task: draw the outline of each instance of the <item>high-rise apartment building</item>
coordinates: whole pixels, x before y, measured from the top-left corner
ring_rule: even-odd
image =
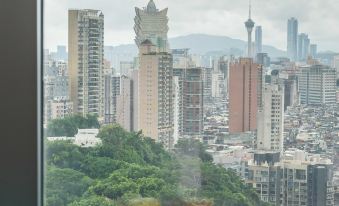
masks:
[[[61,119],[70,115],[73,113],[73,103],[68,100],[69,99],[60,98],[56,98],[50,102],[46,102],[50,107],[50,111],[51,111],[50,115],[50,119]]]
[[[295,106],[299,103],[299,99],[298,82],[296,76],[291,76],[287,79],[283,79],[284,87],[285,94],[284,99],[284,111],[286,111],[289,106]]]
[[[204,102],[206,103],[210,103],[212,100],[212,80],[213,68],[210,68],[206,67],[204,68],[203,69],[203,74],[204,90]]]
[[[287,50],[288,56],[291,60],[296,61],[298,58],[298,20],[295,18],[291,18],[288,20],[287,31]]]
[[[113,121],[112,102],[112,74],[108,74],[104,75],[104,122],[107,124],[112,123]]]
[[[133,99],[133,81],[130,77],[126,76],[121,76],[121,78],[120,83],[121,81],[120,89],[120,93],[117,97],[116,110],[116,122],[121,126],[127,131],[132,132],[130,131],[134,131],[133,121],[134,117],[134,113],[133,104],[134,106]]]
[[[67,64],[63,61],[48,60],[45,63],[43,79],[44,81],[44,123],[47,124],[50,120],[58,118],[62,118],[67,115],[73,113],[73,103],[69,101],[68,86],[68,82],[69,80],[67,74]],[[63,108],[61,108],[61,104],[65,104]]]
[[[311,44],[310,47],[310,55],[313,59],[317,57],[317,45],[315,44]]]
[[[135,24],[134,29],[136,34],[135,41],[138,47],[140,47],[141,43],[147,40],[151,41],[156,46],[158,51],[163,52],[169,52],[169,47],[168,43],[167,34],[169,29],[168,25],[167,8],[159,11],[156,6],[153,0],[150,0],[147,6],[143,9],[135,8],[136,13],[135,20],[134,18]]]
[[[261,53],[262,53],[262,28],[261,26],[257,26],[255,29],[255,48],[256,54]]]
[[[180,138],[181,138],[183,122],[183,117],[182,104],[183,100],[182,91],[182,77],[173,75],[173,128],[174,128],[173,135],[173,144],[176,145],[179,139]]]
[[[183,104],[182,108],[183,114],[183,122],[182,135],[192,137],[200,137],[203,133],[203,124],[204,120],[203,115],[204,115],[203,110],[204,112],[203,105],[204,107],[203,100],[203,93],[204,89],[203,84],[203,68],[189,68],[185,70],[185,74],[183,82]]]
[[[283,136],[284,126],[283,128],[284,120],[284,90],[283,85],[277,83],[271,83],[264,86],[262,93],[262,99],[263,103],[258,112],[257,132],[256,147],[259,150],[272,151],[283,152]]]
[[[225,89],[224,74],[220,72],[213,72],[211,78],[212,76],[211,87],[211,93],[213,98],[221,98]]]
[[[176,139],[185,137],[198,138],[202,136],[203,130],[203,119],[204,93],[203,74],[204,68],[196,67],[190,68],[179,68],[173,69],[173,73],[174,77],[173,81],[174,101],[173,99],[174,121],[174,132]]]
[[[271,63],[271,60],[267,53],[257,53],[256,56],[256,63],[257,63],[265,67],[269,67]]]
[[[133,130],[136,131],[140,131],[139,122],[139,85],[139,70],[133,70],[130,77],[133,83],[133,86],[131,90],[133,91],[132,97],[133,105],[133,120],[132,118],[133,124]]]
[[[191,57],[189,54],[189,49],[172,49],[171,52],[173,56],[173,68],[181,68],[179,69],[187,68],[193,66],[194,63],[192,62]]]
[[[320,206],[334,206],[334,194],[332,182],[333,165],[329,159],[324,158],[320,158],[320,156],[308,154],[303,151],[297,150],[290,150],[285,152],[285,153],[280,161],[280,153],[257,152],[254,156],[254,158],[248,162],[248,174],[245,178],[245,182],[253,187],[259,195],[262,200],[276,206]]]
[[[323,65],[313,65],[311,66],[304,66],[300,68],[299,77],[299,86],[300,98],[301,104],[308,104],[312,105],[325,104],[336,104],[336,70],[330,67]]]
[[[303,151],[295,150],[297,151],[287,151],[283,160],[279,164],[282,171],[281,204],[279,205],[290,206],[301,205],[316,206],[320,205],[325,206],[334,206],[334,198],[332,182],[332,177],[333,165],[329,159],[323,159],[318,156],[309,155]]]
[[[165,147],[169,148],[173,146],[173,91],[173,84],[172,80],[173,74],[173,69],[172,54],[165,52],[157,52],[157,46],[153,44],[150,40],[146,40],[139,46],[139,67],[138,98],[139,106],[138,123],[139,129],[143,131],[144,135],[152,138],[164,144]]]
[[[281,192],[280,194],[281,182],[281,168],[277,164],[280,160],[280,153],[269,151],[257,151],[254,155],[253,159],[249,160],[247,164],[247,177],[245,174],[245,181],[248,185],[252,186],[257,193],[259,197],[262,201],[271,203],[271,204],[276,206],[280,206],[280,198]]]
[[[68,57],[67,51],[66,50],[66,46],[60,45],[58,45],[57,48],[56,58],[59,60],[67,61]]]
[[[132,70],[134,70],[134,67],[135,65],[133,61],[121,61],[120,64],[120,76],[130,76]]]
[[[227,98],[229,91],[229,61],[226,56],[223,56],[222,58],[221,56],[218,62],[218,65],[219,71],[222,75],[223,89],[222,93],[223,97]]]
[[[86,10],[69,10],[68,34],[69,62],[69,77],[70,81],[69,88],[70,99],[74,104],[74,112],[84,115],[89,114],[96,114],[102,119],[104,115],[104,86],[103,75],[104,53],[103,55],[104,47],[104,16],[101,11],[88,9]]]
[[[223,78],[226,79],[228,78],[229,74],[229,61],[226,56],[221,56],[218,62],[219,73],[220,72],[223,74]]]
[[[258,107],[261,103],[262,77],[262,66],[253,62],[253,59],[249,58],[240,58],[240,59],[230,63],[229,102],[229,129],[230,133],[238,133],[242,132],[253,131],[257,129],[257,113]]]
[[[116,123],[117,105],[117,97],[120,93],[120,76],[118,75],[106,74],[104,77],[104,122],[107,124],[112,123]]]

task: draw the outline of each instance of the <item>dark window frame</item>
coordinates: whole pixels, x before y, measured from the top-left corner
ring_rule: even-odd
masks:
[[[42,16],[43,0],[5,0],[1,1],[0,14],[0,19],[2,27],[0,42],[0,65],[1,71],[0,80],[0,91],[1,97],[0,118],[1,124],[0,162],[1,166],[0,173],[0,205],[5,206],[42,206],[43,202],[42,190],[43,180],[43,153],[42,134],[43,130],[42,123],[42,75],[42,54],[43,48],[42,41],[43,37],[42,28]]]

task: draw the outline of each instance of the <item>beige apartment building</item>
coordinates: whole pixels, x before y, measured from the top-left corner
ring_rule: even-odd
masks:
[[[146,40],[140,44],[139,56],[140,64],[139,63],[138,86],[138,129],[143,131],[144,135],[152,138],[164,144],[165,147],[169,148],[173,143],[173,98],[172,94],[173,80],[173,66],[172,55],[166,52],[157,52],[157,47],[150,40]]]
[[[89,114],[95,114],[103,118],[104,110],[104,83],[103,78],[104,58],[103,54],[104,48],[104,16],[101,11],[87,9],[85,10],[69,10],[68,17],[68,37],[69,59],[69,91],[70,99],[74,104],[74,112],[84,115]]]

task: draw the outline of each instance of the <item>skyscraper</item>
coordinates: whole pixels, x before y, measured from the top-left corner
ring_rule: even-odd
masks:
[[[262,53],[262,28],[261,26],[257,26],[255,30],[255,48],[256,54],[261,53]]]
[[[66,46],[60,45],[58,45],[57,48],[56,58],[59,60],[61,60],[66,61],[68,57],[67,56]]]
[[[310,44],[310,40],[307,34],[303,33],[302,33],[298,35],[298,60],[301,61],[306,61],[310,53],[309,54]]]
[[[152,138],[164,144],[164,146],[168,148],[173,146],[173,92],[172,94],[173,84],[172,80],[173,74],[173,66],[172,55],[169,53],[161,52],[157,52],[157,47],[150,40],[146,40],[140,44],[139,58],[140,62],[139,66],[138,99],[139,104],[138,125],[140,130],[142,130],[144,135]]]
[[[253,131],[257,129],[257,113],[258,107],[261,103],[262,71],[262,66],[253,62],[253,59],[249,58],[240,58],[240,59],[230,64],[229,93],[229,129],[230,133],[238,133],[242,132]]]
[[[288,56],[291,60],[296,61],[298,57],[298,52],[297,54],[298,49],[297,45],[298,39],[298,21],[297,19],[292,17],[288,20],[287,33],[287,50]]]
[[[317,45],[315,44],[311,44],[310,47],[310,55],[312,58],[316,58],[317,54]]]
[[[252,48],[252,34],[253,28],[255,23],[254,22],[251,18],[251,3],[250,1],[249,8],[249,19],[245,22],[246,30],[247,28],[248,38],[248,57],[253,57]]]
[[[136,34],[135,41],[138,47],[140,47],[141,43],[147,39],[151,41],[156,46],[158,51],[165,52],[169,52],[169,48],[167,36],[168,30],[169,30],[167,13],[168,9],[166,8],[160,11],[157,9],[155,4],[153,0],[150,0],[147,6],[143,9],[135,8],[136,13],[135,20],[134,18],[135,24],[134,29]]]
[[[69,10],[68,34],[69,62],[69,77],[70,81],[69,88],[70,99],[74,104],[74,112],[84,115],[89,114],[95,114],[103,118],[104,110],[104,92],[103,69],[104,61],[103,63],[104,37],[104,16],[101,11],[88,9],[86,10]]]

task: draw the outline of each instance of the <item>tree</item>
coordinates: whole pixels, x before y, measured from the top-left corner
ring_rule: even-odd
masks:
[[[117,206],[117,204],[113,201],[107,198],[99,196],[97,196],[93,195],[88,197],[82,198],[78,201],[75,201],[67,206]]]
[[[92,180],[84,174],[80,172],[70,169],[63,169],[52,167],[48,167],[46,175],[46,206],[65,206],[70,203],[78,199],[87,191],[88,187],[92,184]]]
[[[261,206],[266,205],[259,198],[255,191],[246,185],[235,172],[216,165],[212,163],[212,157],[207,153],[203,144],[195,140],[180,140],[176,146],[174,153],[167,152],[160,144],[149,138],[145,137],[140,133],[130,133],[116,125],[101,127],[98,137],[102,139],[102,144],[92,148],[82,148],[67,141],[61,141],[47,142],[47,151],[46,156],[47,162],[46,205],[51,206],[102,206],[133,206],[138,205],[191,206],[208,206],[212,205],[219,206]],[[82,127],[87,124],[81,117],[73,117],[72,122]]]
[[[82,162],[80,167],[81,169],[80,170],[92,178],[98,178],[100,179],[109,177],[110,174],[114,172],[114,171],[122,168],[127,167],[128,164],[126,162],[110,159],[112,158],[104,157],[99,157],[88,155]]]
[[[77,170],[79,170],[81,165],[84,158],[84,154],[81,152],[81,148],[80,147],[73,144],[69,141],[57,141],[49,142],[51,141],[46,141],[46,156],[47,162],[48,164],[56,166],[60,168],[71,168]]]
[[[137,182],[139,189],[139,194],[143,197],[148,197],[159,198],[160,192],[166,185],[165,181],[163,179],[157,178],[141,178],[137,180]]]
[[[204,145],[199,141],[194,139],[180,139],[176,145],[175,144],[175,148],[177,152],[178,153],[194,157],[198,157],[204,162],[212,162],[213,160],[212,156],[205,151],[206,149]]]
[[[51,136],[55,137],[55,136],[59,137],[61,136],[74,137],[78,130],[78,129],[82,129],[99,128],[100,126],[96,115],[91,115],[89,114],[85,117],[84,117],[80,115],[76,115],[68,116],[62,119],[57,119],[50,121],[47,127],[47,136],[51,137]]]
[[[90,188],[90,192],[92,192],[100,196],[104,196],[111,199],[116,200],[121,197],[125,194],[130,193],[134,194],[138,194],[138,187],[136,183],[118,173],[113,173],[109,178],[99,181],[93,186]]]

